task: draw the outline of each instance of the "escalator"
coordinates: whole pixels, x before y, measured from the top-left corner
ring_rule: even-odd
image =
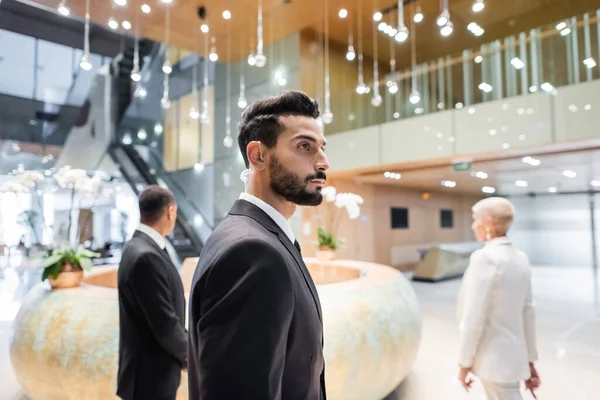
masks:
[[[149,185],[157,185],[166,186],[162,180],[154,174],[144,160],[134,148],[116,143],[109,148],[108,153],[112,159],[118,166],[123,177],[130,185],[137,196]],[[178,204],[178,213],[175,228],[172,234],[167,238],[175,251],[180,262],[190,257],[198,257],[203,247],[203,243],[199,230],[189,222],[196,218],[189,215],[189,208],[185,208],[187,203],[176,191],[172,190],[175,196]]]

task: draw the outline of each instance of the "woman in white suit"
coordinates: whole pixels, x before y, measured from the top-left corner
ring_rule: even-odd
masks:
[[[526,387],[533,395],[540,382],[534,363],[537,358],[534,308],[531,289],[531,276],[528,258],[523,252],[515,248],[506,235],[513,220],[514,208],[508,200],[494,197],[482,200],[473,206],[473,230],[478,241],[485,243],[483,248],[473,253],[460,289],[458,310],[460,337],[459,380],[468,392],[471,385],[470,372],[481,380],[488,400],[521,400],[520,382],[524,381]]]

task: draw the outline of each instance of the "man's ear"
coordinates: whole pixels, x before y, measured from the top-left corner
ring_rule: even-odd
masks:
[[[263,147],[260,141],[251,141],[247,146],[247,154],[250,165],[252,168],[260,171],[264,170],[266,166],[265,159],[263,151]]]

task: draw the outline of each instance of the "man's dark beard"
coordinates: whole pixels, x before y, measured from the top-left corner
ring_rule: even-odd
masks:
[[[316,179],[326,179],[326,174],[322,171],[318,171],[306,177],[303,183],[296,173],[294,173],[287,170],[278,160],[273,154],[269,166],[269,170],[271,182],[271,187],[275,193],[282,197],[286,200],[295,204],[303,206],[316,206],[322,203],[323,197],[321,193],[320,188],[313,192],[307,190],[307,186],[310,181]]]

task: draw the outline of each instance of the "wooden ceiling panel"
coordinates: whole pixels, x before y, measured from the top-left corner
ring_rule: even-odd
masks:
[[[129,0],[127,7],[119,7],[109,0],[91,0],[91,19],[93,23],[106,27],[109,18],[113,16],[120,22],[126,19],[135,25],[137,11],[140,34],[156,41],[165,41],[165,7],[171,8],[170,40],[173,45],[193,51],[203,48],[202,36],[199,32],[200,21],[197,14],[198,6],[206,6],[208,23],[211,29],[210,35],[215,36],[221,61],[235,61],[245,58],[256,43],[256,25],[258,0],[174,0],[169,7],[157,0]],[[471,9],[473,0],[449,0],[451,18],[455,26],[454,33],[446,39],[440,36],[435,20],[439,13],[439,0],[418,0],[426,19],[416,29],[417,55],[419,62],[446,55],[458,55],[463,49],[477,47],[482,44],[572,16],[595,10],[600,6],[597,0],[485,0],[486,8],[480,13],[473,13]],[[323,0],[262,0],[264,12],[264,30],[265,44],[271,43],[294,32],[307,29],[323,32]],[[362,10],[364,52],[367,57],[372,57],[374,53],[372,29],[375,23],[372,18],[374,10],[391,10],[384,14],[384,21],[390,23],[398,21],[394,0],[329,0],[330,40],[346,47],[348,38],[348,19],[343,20],[338,17],[339,8],[348,9],[356,44],[358,38],[357,23],[358,10]],[[399,67],[408,66],[410,62],[410,47],[408,42],[394,45]],[[381,62],[390,61],[390,38],[378,32],[378,51]],[[86,0],[66,0],[74,18],[83,18]],[[482,37],[477,38],[467,31],[467,24],[476,21],[486,31]],[[410,23],[416,4],[416,0],[405,0],[405,20]],[[60,0],[27,0],[55,10]],[[152,7],[152,12],[147,15],[138,11],[144,1]],[[232,12],[232,19],[226,22],[221,15],[226,8]],[[231,35],[232,51],[230,55],[226,54],[225,45]],[[135,27],[128,34],[133,34]]]

